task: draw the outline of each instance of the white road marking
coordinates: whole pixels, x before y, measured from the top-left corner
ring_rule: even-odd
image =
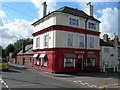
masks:
[[[80,84],[85,85],[85,84],[81,82]]]
[[[79,81],[72,81],[76,83]]]
[[[82,85],[85,85],[89,87],[93,87],[97,88],[97,86],[95,85],[90,85],[89,83],[80,81],[80,80],[76,81],[72,81],[75,83],[79,83],[78,82]],[[71,81],[70,79],[69,81]]]
[[[92,85],[88,85],[90,87],[94,87]]]
[[[7,89],[11,90],[7,84],[8,83],[4,83],[6,82],[1,78],[0,77],[0,82],[4,84],[6,88],[9,88]]]

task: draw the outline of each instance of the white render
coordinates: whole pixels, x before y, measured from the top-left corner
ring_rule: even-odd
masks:
[[[73,47],[74,45],[73,49],[74,48],[80,49],[78,45],[80,45],[78,43],[78,39],[80,35],[84,36],[85,38],[85,34],[81,34],[77,33],[64,31],[57,30],[55,31],[51,31],[41,35],[39,35],[33,38],[33,49],[44,49],[45,48],[44,45],[44,35],[47,35],[48,33],[49,37],[49,46],[46,48],[68,48],[66,45],[66,41],[67,43],[66,38],[67,33],[69,33],[73,34],[74,39],[74,43]],[[99,43],[99,37],[98,36],[88,35],[87,36],[87,41],[89,37],[94,37],[95,39],[95,47],[93,48],[92,49],[99,50],[100,50]],[[40,37],[40,48],[36,48],[36,38],[37,38]],[[87,42],[87,49],[90,49],[92,48],[89,48],[89,42]],[[86,48],[81,48],[84,49]]]
[[[104,69],[107,68],[114,68],[116,71],[118,67],[118,52],[116,51],[118,51],[117,47],[103,46],[101,46],[101,51],[100,55],[101,53],[100,58],[100,65],[101,71],[105,72],[104,71]],[[108,53],[104,52],[104,49],[107,48],[110,50]],[[114,56],[111,56],[112,55]]]
[[[50,16],[46,17],[38,23],[35,27],[35,31],[33,32],[36,32],[44,29],[50,26],[55,25],[61,25],[70,26],[69,23],[69,17],[70,17],[74,18],[79,19],[79,26],[72,26],[70,27],[74,27],[82,29],[85,29],[85,23],[86,19],[81,17],[79,17],[72,15],[60,12],[52,14]],[[88,30],[95,31],[99,32],[99,22],[96,22],[92,20],[88,20],[87,23],[87,27],[88,25],[88,21],[89,22],[95,23],[96,25],[97,30],[96,28],[96,30],[88,29],[88,27],[87,28]]]

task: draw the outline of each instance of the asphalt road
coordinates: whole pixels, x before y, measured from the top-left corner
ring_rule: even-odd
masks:
[[[52,77],[52,75],[48,75],[44,73],[39,72],[35,72],[29,69],[26,69],[20,68],[16,66],[10,66],[10,70],[9,71],[5,71],[1,72],[0,81],[2,85],[2,88],[6,88],[11,90],[14,89],[16,90],[16,88],[23,89],[23,88],[27,89],[50,88],[59,88],[63,90],[65,89],[65,90],[83,89],[94,90],[92,89],[102,90],[104,88],[111,88],[115,90],[118,90],[118,87],[120,90],[120,84],[119,80],[116,76],[112,77],[112,75],[108,76],[104,75],[105,74],[98,75],[98,73],[91,73],[93,74],[88,73],[84,73],[80,75],[77,75],[73,77]],[[0,87],[1,89],[1,84]],[[97,75],[94,75],[95,74]]]
[[[17,67],[13,66],[10,66],[10,70],[9,71],[5,71],[1,72],[2,74],[2,79],[1,77],[0,81],[2,85],[2,88],[7,88],[13,90],[11,89],[18,88],[70,88],[68,89],[73,88],[79,88],[81,87],[74,84],[58,79],[47,76],[41,75],[30,71],[25,69],[21,69]]]

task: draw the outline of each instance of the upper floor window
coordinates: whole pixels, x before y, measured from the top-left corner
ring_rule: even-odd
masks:
[[[68,47],[73,47],[73,34],[67,34],[67,40],[66,38],[67,46]]]
[[[89,48],[94,48],[94,44],[95,42],[94,37],[89,37]]]
[[[49,35],[48,34],[44,36],[44,47],[48,47]]]
[[[89,22],[88,24],[88,28],[91,29],[96,30],[96,24],[94,23]]]
[[[84,36],[79,36],[79,48],[84,48],[85,45]]]
[[[69,25],[75,26],[79,26],[79,20],[75,18],[71,18],[70,16],[69,21]]]
[[[36,48],[39,48],[40,46],[40,37],[36,38]]]
[[[107,53],[111,52],[110,51],[110,49],[108,48],[104,48],[104,52]]]

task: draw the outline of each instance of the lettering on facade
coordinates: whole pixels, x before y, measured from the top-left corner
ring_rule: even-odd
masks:
[[[46,51],[41,51],[38,53],[46,53]]]
[[[75,53],[79,53],[84,54],[86,52],[82,51],[75,51]]]
[[[89,54],[94,54],[94,52],[86,52]]]

